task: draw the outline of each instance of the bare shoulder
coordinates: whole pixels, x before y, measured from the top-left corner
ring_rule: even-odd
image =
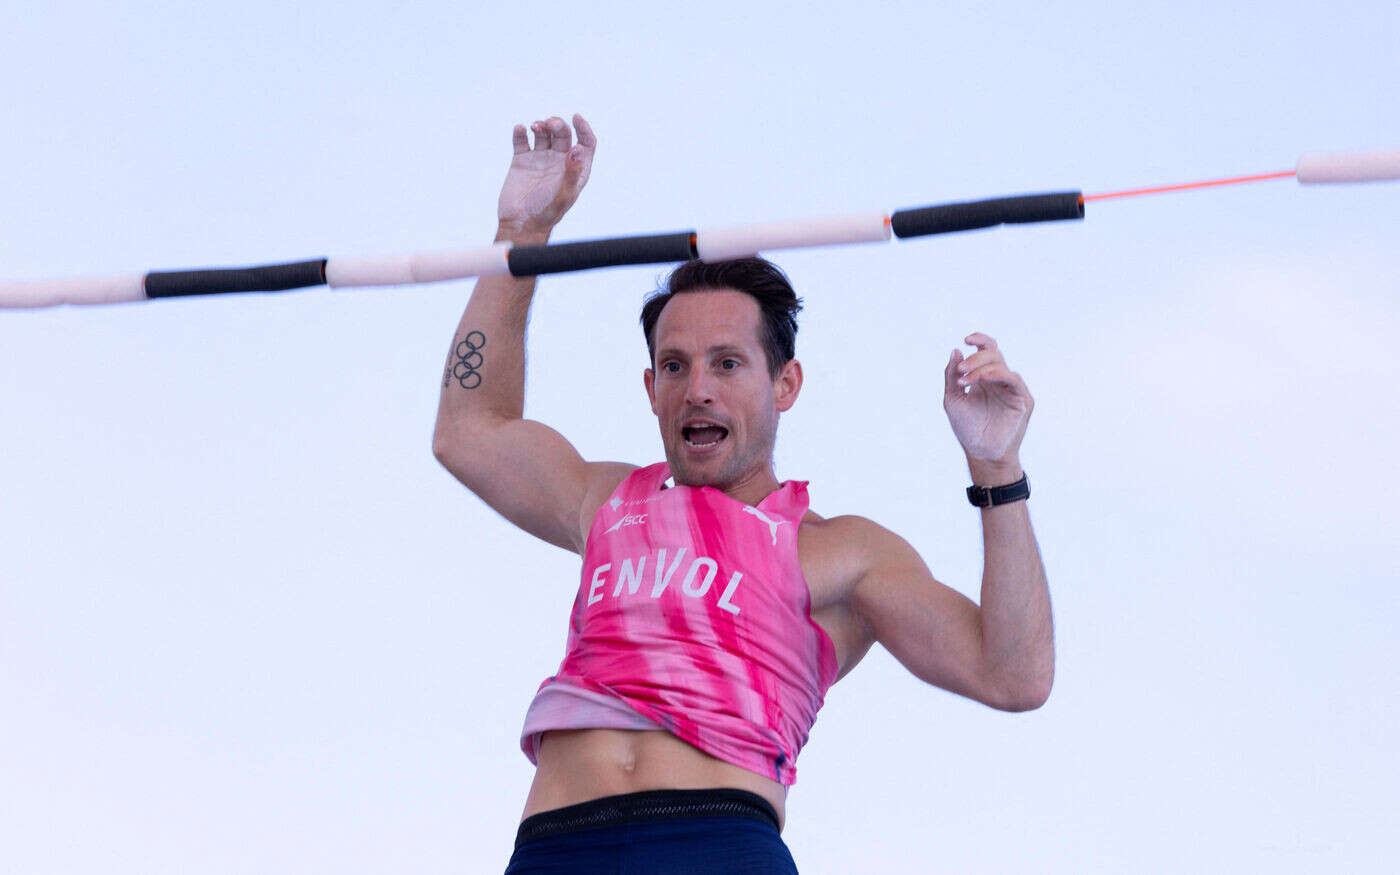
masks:
[[[578,554],[583,554],[592,521],[598,510],[621,482],[641,466],[623,462],[604,461],[588,463],[588,482],[578,521]]]
[[[860,515],[848,514],[825,518],[809,511],[804,517],[800,533],[811,534],[812,546],[819,549],[828,561],[839,559],[843,565],[849,564],[863,572],[893,552],[912,551],[912,547],[903,538],[875,521]]]
[[[814,577],[821,582],[817,593],[823,605],[840,604],[853,608],[858,598],[857,587],[882,578],[892,569],[927,569],[915,548],[904,538],[877,522],[859,515],[843,515],[827,518],[805,518],[799,532],[799,545],[804,571],[810,564],[814,569]]]
[[[857,515],[843,515],[826,518],[809,511],[804,517],[798,533],[801,564],[813,591],[814,609],[849,606],[855,587],[869,572],[903,544],[905,549],[910,549],[897,535],[870,519]]]

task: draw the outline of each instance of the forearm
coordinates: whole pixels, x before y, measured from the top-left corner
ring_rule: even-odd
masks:
[[[518,278],[507,274],[485,277],[478,280],[450,344],[444,369],[435,434],[438,441],[477,422],[493,419],[518,419],[523,417],[525,369],[525,339],[529,313],[536,286],[535,277]],[[515,245],[534,245],[547,242],[548,233],[529,233],[503,228],[497,230],[496,242],[508,241]]]
[[[1023,500],[981,509],[984,549],[984,566],[980,603],[984,659],[993,676],[1000,677],[1008,694],[1021,707],[1036,707],[1048,697],[1054,674],[1053,626],[1047,578],[1030,522],[1027,502]],[[1019,464],[991,465],[969,464],[975,486],[1000,486],[1018,481],[1023,474]]]

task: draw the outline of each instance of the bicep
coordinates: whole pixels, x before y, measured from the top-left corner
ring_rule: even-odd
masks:
[[[617,462],[585,462],[569,441],[552,428],[530,419],[503,421],[435,441],[434,452],[440,462],[483,501],[520,529],[564,549],[581,554],[591,516],[589,501],[594,509],[634,466]]]
[[[988,673],[983,655],[980,609],[971,599],[935,579],[915,550],[900,537],[881,528],[867,569],[853,589],[852,604],[875,640],[879,641],[900,663],[925,682],[994,707],[1000,707],[998,690]]]

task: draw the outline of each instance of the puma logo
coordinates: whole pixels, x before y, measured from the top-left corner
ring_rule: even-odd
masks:
[[[786,520],[781,520],[775,521],[769,518],[766,514],[754,507],[746,505],[743,508],[744,512],[754,515],[768,525],[772,539],[772,545],[777,546],[777,531],[779,526],[791,522]]]

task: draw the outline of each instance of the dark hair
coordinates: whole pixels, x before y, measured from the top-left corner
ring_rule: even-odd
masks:
[[[765,351],[770,378],[776,379],[783,366],[795,356],[796,314],[802,310],[802,304],[782,270],[767,260],[756,256],[716,262],[692,260],[679,265],[667,278],[664,288],[657,288],[645,301],[640,318],[653,368],[655,364],[655,328],[662,310],[675,294],[730,288],[755,297],[761,312],[760,341]]]

